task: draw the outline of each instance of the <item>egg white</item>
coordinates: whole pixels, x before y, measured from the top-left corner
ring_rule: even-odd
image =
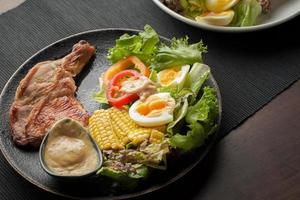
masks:
[[[220,26],[225,26],[230,24],[233,19],[234,15],[234,11],[233,10],[229,10],[219,13],[214,13],[214,15],[197,16],[195,19],[196,21],[201,22],[208,24]]]
[[[129,115],[134,122],[141,126],[148,127],[158,126],[166,124],[172,121],[173,121],[173,113],[175,105],[175,100],[171,97],[169,93],[158,93],[153,95],[153,96],[157,96],[163,99],[168,100],[172,99],[173,102],[174,100],[174,105],[169,108],[170,109],[164,110],[163,110],[159,116],[152,117],[148,117],[143,115],[136,111],[137,106],[142,102],[139,100],[133,103],[129,110]]]

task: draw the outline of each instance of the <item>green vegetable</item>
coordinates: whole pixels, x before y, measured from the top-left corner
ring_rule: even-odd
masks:
[[[104,92],[98,92],[93,94],[93,99],[97,102],[101,104],[108,104],[108,102],[106,96]]]
[[[214,121],[218,114],[218,105],[216,93],[215,89],[214,89],[210,87],[204,87],[204,92],[200,100],[194,105],[189,107],[188,110],[187,114],[185,118],[187,123],[191,124],[195,122],[199,122],[203,123],[203,125],[210,127],[216,123]]]
[[[199,63],[195,63],[189,73],[186,80],[184,85],[184,89],[179,92],[177,91],[176,95],[177,97],[177,104],[176,108],[174,112],[174,121],[168,124],[167,128],[167,132],[172,135],[174,131],[175,126],[184,118],[187,112],[188,106],[192,104],[195,100],[196,96],[197,96],[200,89],[210,73],[210,69],[207,65]]]
[[[195,17],[200,15],[207,10],[205,4],[205,0],[180,0],[180,5],[181,5],[183,12],[182,10],[183,15],[189,18],[190,18],[194,19]]]
[[[148,177],[149,173],[148,167],[145,166],[141,164],[135,164],[133,165],[136,170],[136,173],[132,173],[132,172],[128,174],[130,178],[141,179],[141,178],[143,179]]]
[[[217,118],[218,114],[218,104],[217,99],[216,92],[213,88],[209,87],[205,87],[203,94],[201,98],[195,105],[188,107],[186,116],[185,117],[186,122],[190,125],[188,125],[189,130],[186,135],[183,135],[178,133],[170,138],[170,143],[173,147],[178,148],[185,152],[189,151],[202,145],[207,137],[216,130],[217,126],[215,123],[215,119]]]
[[[257,0],[242,0],[236,5],[235,5],[233,9],[235,13],[234,18],[231,24],[233,26],[243,27],[246,26],[252,26],[256,24],[257,17],[261,14],[262,10],[262,8],[260,4]]]
[[[157,71],[153,70],[152,69],[149,77],[149,78],[151,81],[156,82],[157,82]]]
[[[210,70],[209,66],[206,65],[201,63],[195,63],[192,67],[187,77],[187,79],[184,86],[185,87],[190,89],[197,95],[204,82],[207,80],[209,73],[210,75]]]
[[[187,9],[189,5],[188,1],[186,0],[180,0],[180,4],[183,9]]]
[[[201,124],[196,122],[188,126],[191,130],[188,131],[186,135],[177,134],[170,138],[170,142],[172,146],[180,149],[184,152],[186,152],[190,150],[198,147],[203,144],[205,139],[207,136]]]
[[[193,64],[196,62],[201,62],[202,64],[202,53],[207,51],[207,47],[203,45],[202,41],[189,45],[188,42],[188,38],[187,36],[184,38],[179,39],[173,38],[171,43],[170,47],[164,44],[162,44],[160,48],[158,48],[157,54],[154,61],[151,65],[154,70],[160,71],[164,69],[176,66],[181,66],[189,64]]]
[[[184,88],[180,92],[176,91],[177,103],[176,108],[174,112],[174,121],[168,124],[167,128],[167,132],[172,135],[174,131],[175,126],[184,118],[187,112],[188,106],[192,104],[197,96],[200,89],[210,73],[210,69],[207,65],[199,63],[195,63],[190,71],[184,84]]]
[[[122,152],[115,152],[113,157],[116,157],[121,160],[125,163],[136,163],[143,164],[152,168],[160,169],[165,170],[166,168],[166,162],[165,158],[167,153],[169,153],[169,148],[168,141],[166,138],[163,142],[159,143],[151,143],[144,147],[140,147],[136,150],[132,149],[123,150]]]
[[[157,34],[154,29],[150,26],[149,25],[145,25],[144,30],[145,31],[141,32],[137,35],[133,35],[125,34],[120,37],[120,38],[116,40],[116,43],[115,47],[109,49],[109,51],[107,57],[112,63],[115,63],[120,60],[130,55],[133,55],[138,57],[143,61],[148,64],[149,64],[151,60],[155,54],[158,42],[159,42],[159,38]]]
[[[142,163],[149,167],[157,169],[166,170],[167,165],[166,158],[166,154],[169,153],[169,147],[168,140],[165,140],[161,143],[153,143],[148,145],[144,148],[140,149],[140,150],[143,154],[144,152],[145,158],[143,161],[142,159]]]
[[[171,97],[174,97],[172,98],[177,99],[179,96],[178,97],[179,93],[179,89],[177,84],[176,86],[160,87],[158,88],[158,92],[163,93],[163,92],[167,92],[170,93]]]
[[[111,179],[115,181],[122,187],[124,187],[128,189],[132,189],[136,187],[138,183],[139,179],[143,179],[147,177],[149,174],[148,168],[145,166],[140,164],[136,164],[132,166],[134,167],[136,172],[135,173],[131,172],[130,173],[117,170],[116,170],[111,167],[105,166],[100,169],[97,173],[98,175],[106,177]]]
[[[98,92],[93,94],[93,99],[97,102],[101,104],[108,104],[108,102],[106,96],[103,82],[103,78],[101,77],[99,77],[99,90]]]
[[[173,130],[178,123],[183,119],[184,119],[185,115],[186,115],[189,103],[188,102],[188,98],[194,93],[190,92],[185,93],[180,99],[177,100],[177,103],[176,108],[174,112],[174,120],[168,124],[167,129],[167,133],[170,133],[168,134],[173,135],[174,130]]]

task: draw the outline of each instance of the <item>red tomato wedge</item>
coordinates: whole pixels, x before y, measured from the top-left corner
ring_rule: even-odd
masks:
[[[141,74],[134,70],[124,70],[114,75],[110,81],[109,80],[108,87],[106,92],[106,96],[107,98],[109,103],[113,106],[117,107],[121,107],[139,98],[138,94],[134,93],[122,93],[120,92],[121,86],[121,81],[125,80],[123,79],[133,78],[137,78],[141,76]]]

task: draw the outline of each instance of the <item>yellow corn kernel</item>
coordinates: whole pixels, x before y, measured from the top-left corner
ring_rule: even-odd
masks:
[[[128,111],[112,107],[106,110],[103,109],[95,111],[93,115],[89,118],[89,128],[91,136],[93,137],[98,145],[102,149],[112,149],[117,150],[124,149],[126,144],[131,143],[138,145],[146,140],[152,143],[156,143],[160,142],[164,138],[164,134],[159,130],[165,130],[165,126],[163,126],[152,128],[146,128],[138,126],[129,116]]]
[[[164,134],[161,132],[156,130],[152,130],[151,134],[149,139],[150,143],[158,143],[162,142],[162,141],[164,138]]]
[[[90,117],[89,122],[89,128],[91,136],[94,138],[101,149],[111,149],[113,148],[112,143],[119,143],[119,139],[117,134],[113,131],[113,128],[109,119],[109,112],[110,111],[101,109],[94,112],[94,114]]]
[[[166,132],[166,127],[167,129],[166,125],[160,125],[162,126],[150,127],[153,129],[163,133]]]

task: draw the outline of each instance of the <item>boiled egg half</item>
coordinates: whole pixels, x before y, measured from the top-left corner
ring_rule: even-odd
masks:
[[[229,10],[218,13],[212,12],[208,12],[196,17],[195,20],[199,22],[201,22],[212,25],[223,26],[229,25],[233,19],[234,15],[234,11],[232,10]]]
[[[175,100],[171,97],[169,93],[157,93],[150,96],[144,101],[143,102],[139,100],[134,103],[133,104],[130,108],[129,111],[129,115],[133,121],[135,121],[138,125],[146,127],[151,127],[163,125],[173,121],[173,113],[175,106]]]
[[[182,89],[183,86],[189,71],[190,67],[189,65],[185,65],[180,68],[181,67],[176,67],[170,68],[160,71],[157,75],[157,80],[159,84],[163,87],[171,86],[175,86],[178,85],[178,89]]]
[[[216,13],[225,11],[231,8],[239,2],[239,0],[206,0],[205,3],[206,7],[209,11],[214,12]]]

